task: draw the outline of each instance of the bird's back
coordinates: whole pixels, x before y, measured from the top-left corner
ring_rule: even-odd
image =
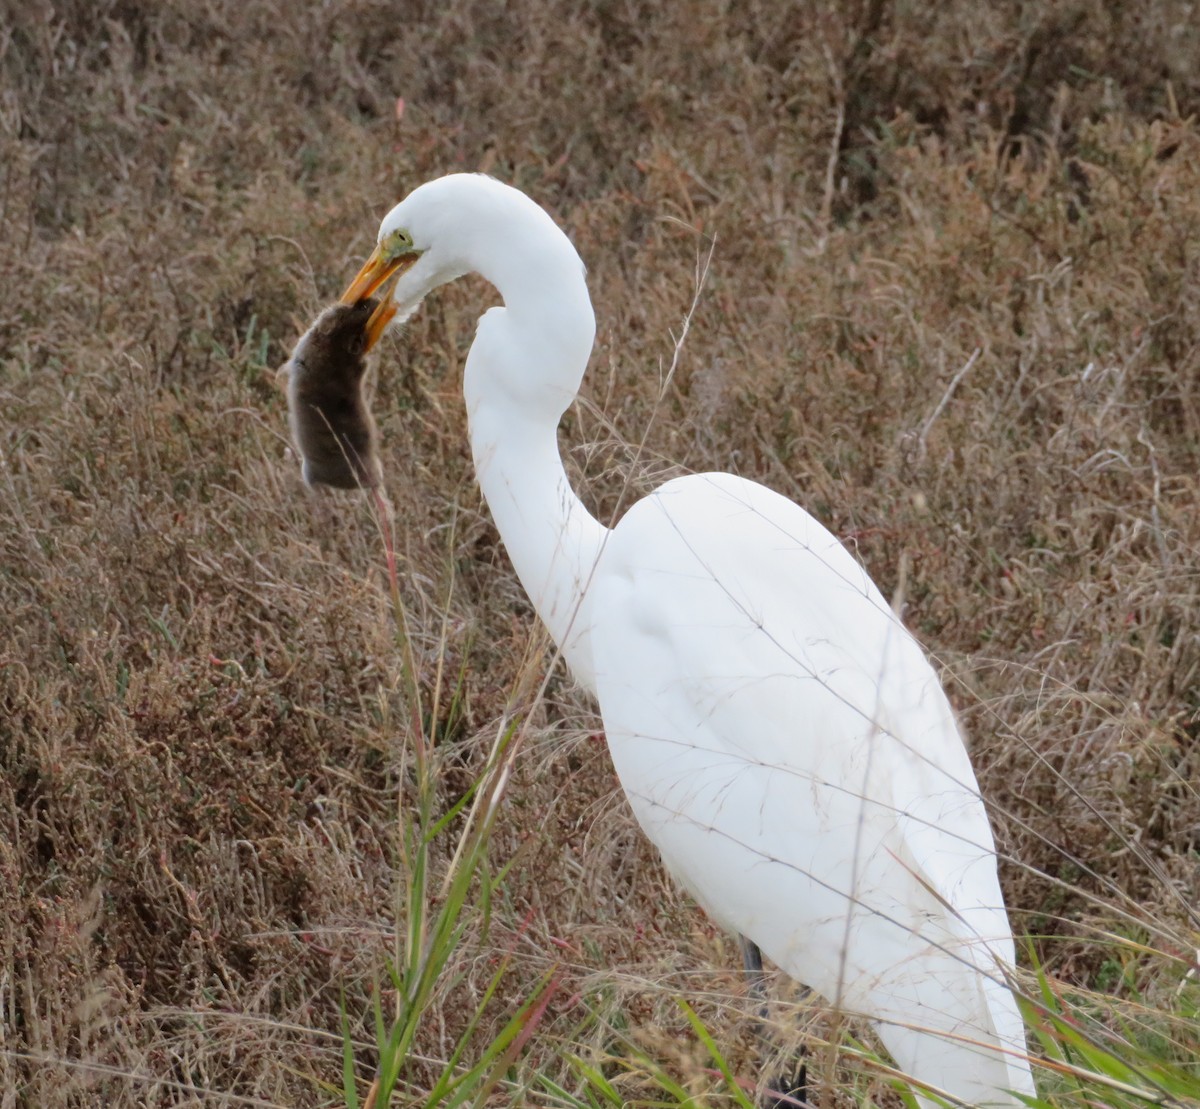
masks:
[[[968,758],[937,675],[858,562],[811,515],[762,486],[722,473],[673,480],[632,508],[608,539],[587,601],[596,687],[616,768],[641,823],[670,868],[718,921],[754,940],[782,968],[841,1007],[875,1017],[887,1047],[910,1073],[985,1105],[980,1093],[1015,1086],[1031,1091],[1027,1070],[902,1028],[925,1025],[986,1043],[1024,1048],[1020,1022],[1000,966],[1012,962],[1012,942],[998,884],[991,832]]]

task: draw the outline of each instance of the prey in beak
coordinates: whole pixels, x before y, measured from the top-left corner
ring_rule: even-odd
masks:
[[[418,260],[420,253],[412,248],[411,239],[403,233],[394,233],[380,242],[340,298],[341,305],[352,306],[373,296],[391,279],[403,273]],[[365,351],[372,349],[398,310],[394,298],[388,293],[380,297],[365,326]]]

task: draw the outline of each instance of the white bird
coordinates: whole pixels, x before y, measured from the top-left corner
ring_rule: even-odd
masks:
[[[597,699],[615,768],[637,819],[670,870],[717,922],[756,943],[779,967],[844,1011],[867,1017],[902,1071],[968,1105],[1015,1107],[1034,1092],[1021,1018],[1005,977],[1015,957],[998,878],[991,829],[956,721],[933,668],[862,567],[826,528],[796,504],[754,482],[720,472],[677,477],[636,503],[611,530],[595,519],[570,486],[558,451],[556,425],[577,394],[592,348],[595,325],[581,258],[550,216],[523,193],[486,176],[459,174],[421,185],[383,218],[375,251],[342,299],[353,304],[398,275],[371,328],[372,342],[392,319],[409,317],[433,288],[472,271],[490,281],[504,301],[482,315],[465,367],[464,389],[476,475],[516,572],[574,675]]]

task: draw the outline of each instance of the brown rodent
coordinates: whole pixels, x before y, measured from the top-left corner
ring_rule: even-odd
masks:
[[[309,485],[323,484],[343,489],[370,488],[382,483],[382,469],[377,452],[378,432],[362,393],[366,368],[366,324],[378,302],[369,297],[353,305],[335,304],[325,309],[298,342],[288,363],[279,371],[287,376],[287,392],[293,441],[303,460],[302,476]]]

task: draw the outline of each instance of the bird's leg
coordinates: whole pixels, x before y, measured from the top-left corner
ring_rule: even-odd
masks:
[[[790,1077],[781,1074],[768,1088],[760,1093],[759,1103],[762,1109],[781,1109],[808,1104],[807,1091],[807,1069],[803,1059],[807,1052],[803,1046],[800,1052],[801,1060],[797,1071]],[[759,1029],[760,1035],[766,1038],[765,1022],[768,1018],[766,990],[761,951],[753,941],[739,934],[738,939],[750,991],[758,1001]]]
[[[739,933],[738,940],[750,992],[760,1003],[759,1013],[760,1021],[765,1021],[768,1016],[764,975],[761,951],[755,943]]]

